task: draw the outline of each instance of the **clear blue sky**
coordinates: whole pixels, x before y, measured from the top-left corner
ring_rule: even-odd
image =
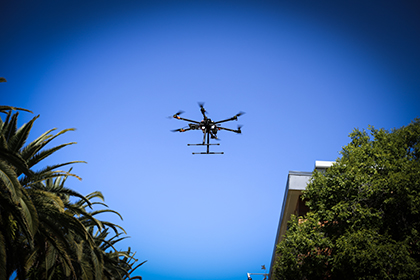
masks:
[[[49,161],[55,163],[83,159],[89,163],[76,165],[73,171],[83,178],[82,182],[70,179],[68,186],[84,194],[99,190],[103,192],[108,205],[123,215],[122,225],[131,237],[123,245],[132,247],[140,260],[149,261],[137,271],[144,279],[181,280],[244,280],[247,272],[261,272],[261,264],[269,267],[288,171],[312,171],[316,160],[335,160],[341,148],[349,142],[348,134],[356,127],[366,129],[368,125],[388,129],[405,125],[420,114],[420,7],[417,1],[90,1],[58,1],[2,1],[0,10],[1,42],[0,75],[9,81],[0,85],[0,104],[27,108],[41,115],[33,127],[32,139],[54,126],[60,129],[74,127],[78,130],[57,139],[53,144],[74,141],[79,143],[60,152]],[[186,123],[165,117],[184,109],[186,118],[201,119],[197,102],[204,102],[211,119],[229,118],[240,111],[247,112],[237,121],[226,126],[233,128],[242,123],[242,135],[220,131],[221,144],[213,150],[224,151],[224,155],[191,155],[202,148],[188,147],[186,143],[198,143],[202,137],[201,132],[171,133],[171,129],[183,127]],[[21,125],[31,118],[32,114],[21,112]],[[119,221],[110,215],[109,220]]]

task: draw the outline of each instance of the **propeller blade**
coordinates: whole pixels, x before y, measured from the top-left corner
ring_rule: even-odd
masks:
[[[202,114],[209,113],[205,110],[204,106],[204,102],[198,102],[198,104],[202,113]]]
[[[171,132],[183,132],[187,130],[187,128],[181,128],[177,129],[171,130]]]
[[[236,113],[236,117],[238,117],[246,113],[241,111],[237,114]]]
[[[166,117],[168,118],[178,118],[176,117],[184,113],[184,111],[180,110],[182,111],[179,111],[173,115],[171,116]]]
[[[238,133],[242,133],[241,132],[242,125],[238,125],[237,128]]]

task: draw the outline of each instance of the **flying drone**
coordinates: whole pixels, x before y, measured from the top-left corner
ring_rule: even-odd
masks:
[[[178,129],[172,130],[172,132],[185,132],[191,130],[201,130],[203,133],[203,139],[202,143],[198,144],[188,144],[188,146],[207,146],[206,152],[196,153],[192,154],[223,154],[223,152],[210,152],[210,145],[221,145],[218,143],[210,144],[210,139],[214,139],[219,140],[217,136],[218,131],[223,130],[234,132],[240,134],[241,132],[241,126],[238,126],[236,130],[220,126],[220,124],[226,122],[236,120],[244,113],[240,112],[231,118],[219,121],[213,121],[206,116],[206,111],[204,108],[204,103],[199,103],[200,110],[204,118],[201,122],[180,117],[183,111],[178,112],[172,116],[173,118],[189,122],[187,127]]]

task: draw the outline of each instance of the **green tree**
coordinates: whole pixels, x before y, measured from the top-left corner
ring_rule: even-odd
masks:
[[[64,187],[66,181],[69,175],[43,181],[41,185],[36,188],[40,196],[41,207],[47,207],[52,204],[58,205],[65,217],[55,217],[48,212],[46,216],[48,228],[52,228],[53,233],[60,236],[60,240],[51,240],[46,229],[39,230],[36,250],[32,250],[32,257],[28,259],[25,265],[28,271],[28,279],[72,279],[73,269],[78,279],[131,279],[130,274],[144,262],[134,266],[137,261],[134,257],[135,252],[117,250],[114,245],[124,239],[121,235],[126,233],[124,229],[118,225],[106,221],[98,220],[95,216],[102,213],[114,213],[122,219],[121,215],[117,212],[108,208],[104,202],[104,198],[101,192],[94,192],[84,197]],[[93,211],[90,209],[95,205],[100,205],[107,208]],[[70,198],[75,196],[79,197],[79,201],[71,202]],[[40,228],[44,224],[40,213]],[[110,239],[110,229],[115,233]],[[57,218],[53,221],[47,220],[52,217]],[[101,201],[91,201],[98,197]],[[47,201],[41,197],[48,196]],[[71,223],[71,226],[66,226],[65,223]],[[58,230],[62,227],[66,230]],[[49,204],[48,200],[54,202]],[[78,231],[73,229],[79,227]]]
[[[0,119],[0,186],[1,190],[0,195],[1,204],[0,209],[0,267],[6,268],[1,270],[0,279],[7,279],[15,270],[20,279],[24,279],[26,275],[26,263],[39,240],[39,235],[43,234],[49,237],[62,254],[74,275],[76,273],[70,262],[69,252],[70,244],[65,242],[63,229],[71,229],[87,236],[85,228],[76,219],[63,215],[62,203],[54,194],[43,191],[38,188],[42,181],[60,176],[64,174],[77,176],[68,172],[57,170],[57,168],[74,163],[78,161],[52,165],[37,171],[32,170],[34,166],[55,152],[73,143],[64,144],[48,149],[43,148],[58,136],[73,129],[64,130],[54,135],[50,133],[56,129],[50,130],[25,146],[30,131],[38,115],[18,129],[17,127],[18,111],[12,114],[12,110],[20,110],[29,111],[24,109],[6,106],[0,106],[0,112],[6,113],[6,118],[4,122]],[[54,224],[50,221],[60,222],[68,226],[60,227],[53,228]]]
[[[125,238],[119,236],[126,233],[123,228],[110,222],[97,220],[94,216],[106,212],[119,213],[110,209],[88,211],[95,203],[107,207],[103,202],[91,202],[92,197],[103,199],[101,192],[94,192],[86,197],[63,186],[69,176],[78,177],[70,171],[57,170],[63,166],[82,162],[75,161],[51,165],[35,171],[34,166],[57,151],[75,142],[67,143],[51,148],[45,148],[54,138],[74,129],[67,129],[51,135],[55,129],[49,130],[30,143],[25,145],[28,135],[37,116],[18,129],[17,124],[18,112],[11,113],[15,110],[29,110],[7,106],[0,106],[0,112],[7,114],[5,121],[0,118],[0,280],[8,280],[13,273],[17,273],[17,279],[139,279],[129,275],[142,263],[136,265],[135,252],[115,250],[114,244]],[[79,198],[76,203],[71,203],[70,197]],[[115,235],[109,238],[109,228],[114,231]]]
[[[420,119],[416,119],[407,126],[389,131],[369,127],[369,133],[365,131],[355,130],[350,134],[351,142],[341,150],[341,157],[324,173],[315,171],[303,197],[308,200],[310,211],[305,217],[294,217],[290,223],[284,239],[278,246],[279,257],[275,265],[275,279],[419,279],[420,273]]]

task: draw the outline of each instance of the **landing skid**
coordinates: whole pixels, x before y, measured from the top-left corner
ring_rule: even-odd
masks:
[[[203,152],[197,153],[193,152],[192,154],[224,154],[224,152],[210,152],[209,150],[209,146],[214,145],[220,145],[219,143],[213,144],[199,143],[201,144],[186,144],[189,146],[207,146],[207,152]]]
[[[201,143],[199,144],[186,144],[189,146],[205,146],[216,145],[220,145],[220,143],[212,144],[205,144]]]
[[[212,152],[206,153],[208,152],[194,153],[195,152],[192,153],[193,155],[198,154],[225,154],[222,152]]]

